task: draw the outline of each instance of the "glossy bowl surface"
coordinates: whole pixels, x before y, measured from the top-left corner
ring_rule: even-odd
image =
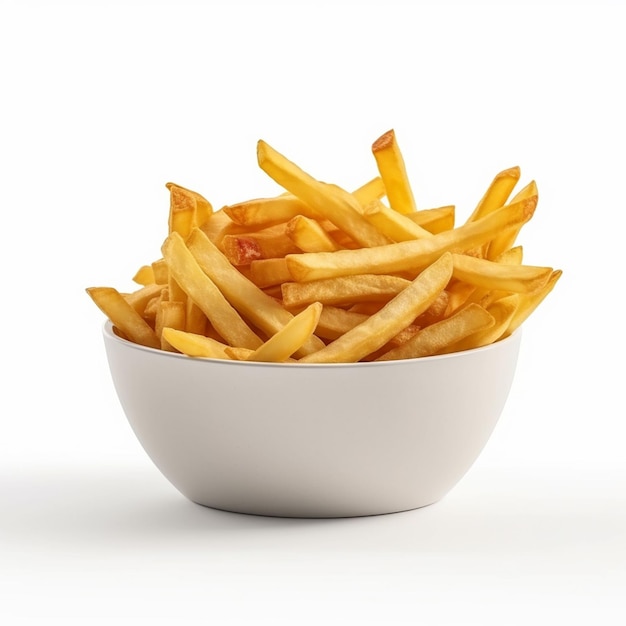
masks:
[[[468,471],[486,444],[504,408],[514,376],[521,338],[521,332],[490,346],[453,354],[411,360],[350,364],[269,364],[193,358],[139,346],[118,337],[108,321],[102,332],[113,382],[123,409],[138,440],[161,473],[186,497],[201,505],[241,513],[293,517],[347,517],[397,512],[430,505],[442,499]]]

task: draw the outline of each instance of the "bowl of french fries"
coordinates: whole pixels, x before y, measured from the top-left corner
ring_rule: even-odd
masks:
[[[535,212],[538,196],[535,180],[516,190],[521,174],[518,166],[497,173],[474,208],[460,224],[455,206],[418,208],[394,130],[390,130],[371,144],[377,174],[354,191],[318,180],[261,139],[257,145],[258,166],[283,188],[279,195],[233,203],[217,210],[198,192],[170,182],[168,222],[159,257],[135,270],[133,290],[91,286],[86,291],[105,315],[104,342],[114,386],[134,433],[159,470],[183,495],[199,504],[233,512],[292,517],[342,517],[390,513],[426,506],[443,498],[470,468],[486,444],[504,408],[514,377],[524,322],[554,288],[562,270],[523,263],[519,233]]]

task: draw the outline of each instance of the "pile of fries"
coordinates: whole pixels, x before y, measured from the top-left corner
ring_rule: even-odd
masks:
[[[215,210],[202,194],[168,182],[170,198],[168,233],[161,249],[162,257],[138,269],[133,279],[139,288],[128,294],[111,287],[90,287],[87,292],[124,339],[149,347],[196,357],[253,361],[307,363],[348,363],[416,358],[472,349],[498,341],[512,334],[550,293],[563,272],[557,269],[522,264],[522,247],[516,243],[521,228],[533,217],[539,197],[534,180],[513,194],[521,175],[519,166],[498,172],[471,214],[461,225],[455,225],[455,206],[418,209],[394,130],[389,130],[371,145],[378,175],[353,192],[316,179],[262,140],[257,143],[259,167],[286,191],[281,195],[237,203]]]

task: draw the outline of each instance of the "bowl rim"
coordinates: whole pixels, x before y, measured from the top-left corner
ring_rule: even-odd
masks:
[[[347,368],[396,367],[413,363],[425,363],[450,359],[468,358],[477,353],[495,350],[501,348],[507,344],[521,339],[522,327],[517,328],[510,336],[487,345],[472,349],[444,354],[407,359],[400,359],[384,361],[353,362],[339,363],[285,363],[250,361],[242,361],[204,357],[191,357],[182,353],[166,351],[137,344],[116,334],[113,323],[108,319],[103,323],[102,332],[105,338],[115,342],[127,348],[133,349],[167,358],[201,362],[218,363],[225,366],[234,367],[274,368],[301,369],[328,369]]]

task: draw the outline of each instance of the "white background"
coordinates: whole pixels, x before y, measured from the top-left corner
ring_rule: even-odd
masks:
[[[0,142],[3,405],[0,421],[0,623],[5,624],[322,624],[623,624],[626,619],[626,415],[623,398],[623,234],[625,158],[624,31],[619,2],[400,3],[316,2],[298,3],[18,2],[0,0]],[[253,518],[203,509],[185,500],[153,467],[133,435],[118,404],[107,369],[101,335],[102,316],[83,290],[100,283],[128,290],[137,267],[158,257],[170,205],[165,183],[173,181],[201,192],[216,206],[279,191],[256,165],[255,142],[262,138],[317,177],[351,189],[376,174],[370,143],[390,127],[395,129],[421,208],[456,203],[458,215],[468,215],[497,171],[519,164],[524,184],[535,178],[541,195],[537,212],[520,237],[528,263],[562,268],[565,275],[526,326],[516,380],[500,423],[476,465],[446,498],[428,509],[374,518],[317,521]]]

